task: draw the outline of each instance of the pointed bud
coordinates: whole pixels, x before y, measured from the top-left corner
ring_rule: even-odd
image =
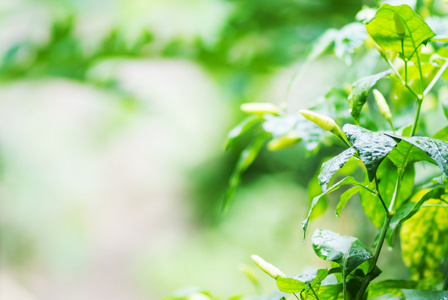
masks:
[[[268,143],[267,148],[272,151],[275,151],[290,147],[296,144],[302,139],[296,132],[292,131],[285,135],[280,137],[275,138]]]
[[[405,34],[405,25],[403,20],[400,15],[397,11],[394,12],[394,16],[395,28],[397,33],[401,39],[403,39]]]
[[[326,116],[312,111],[306,110],[300,110],[300,112],[305,118],[319,126],[321,128],[327,131],[334,132],[332,131],[337,130],[338,126],[332,118]]]
[[[261,115],[268,114],[279,115],[280,112],[278,107],[271,103],[259,103],[261,102],[255,103],[245,103],[240,106],[241,111],[242,111],[249,114],[254,114]]]
[[[387,121],[391,122],[392,118],[392,117],[389,106],[388,105],[384,97],[381,93],[381,92],[376,89],[374,89],[373,92],[375,100],[380,111],[383,116]]]
[[[255,264],[263,271],[271,277],[275,279],[282,277],[286,277],[284,273],[282,272],[276,267],[269,263],[265,261],[260,257],[256,255],[252,255],[251,257]]]

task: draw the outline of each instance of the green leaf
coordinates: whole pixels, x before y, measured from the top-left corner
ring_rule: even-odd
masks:
[[[418,282],[414,281],[404,280],[387,280],[379,282],[371,283],[367,290],[369,300],[371,298],[382,296],[380,295],[390,294],[390,296],[401,296],[402,294],[401,289],[412,289],[417,287]]]
[[[342,284],[333,284],[329,285],[322,285],[319,290],[318,293],[319,299],[331,300],[335,300],[339,299],[339,295],[342,294],[343,288]],[[310,299],[315,300],[315,296],[311,296],[305,299]]]
[[[346,277],[361,264],[373,257],[372,253],[363,245],[363,243],[356,238],[348,236],[344,236],[328,230],[321,229],[317,229],[312,236],[312,242],[315,253],[321,258],[328,261],[332,261],[337,263],[341,266],[342,272]]]
[[[448,299],[448,291],[440,291],[420,290],[412,290],[404,289],[402,290],[404,297],[405,295],[406,300],[433,300],[438,299],[443,300]]]
[[[401,168],[405,162],[406,157],[407,159],[407,164],[410,164],[421,161],[427,161],[435,164],[435,162],[422,150],[413,146],[412,144],[406,143],[400,143],[389,153],[388,157],[394,164],[397,168]]]
[[[430,39],[436,35],[422,18],[411,9],[408,5],[392,6],[388,4],[383,4],[377,12],[373,20],[366,24],[366,27],[369,34],[382,49],[395,51],[401,53],[402,51],[402,45],[401,38],[398,34],[395,28],[394,14],[397,12],[405,24],[406,29],[403,41],[404,56],[409,59],[418,47],[423,43],[424,44]]]
[[[233,145],[237,138],[258,124],[263,120],[262,117],[258,116],[250,116],[243,121],[238,125],[231,130],[228,135],[228,140],[225,148],[228,149]]]
[[[386,238],[391,246],[393,243],[393,238],[395,233],[405,221],[409,219],[417,213],[420,209],[423,204],[430,199],[439,199],[445,193],[445,189],[442,187],[437,187],[429,191],[425,194],[421,198],[418,202],[410,202],[406,203],[398,208],[396,212],[393,216],[390,222],[389,229],[387,233]]]
[[[334,41],[336,35],[338,31],[335,29],[329,29],[323,33],[317,40],[317,41],[313,43],[312,49],[308,55],[307,57],[307,61],[312,61],[314,60],[324,53],[331,45]]]
[[[409,143],[423,151],[433,160],[446,176],[448,176],[448,142],[432,138],[426,137],[409,137],[395,136],[389,135],[396,139],[405,141],[405,142]]]
[[[266,120],[263,124],[263,129],[267,132],[271,133],[274,137],[282,136],[293,130],[294,126],[298,123],[299,119],[298,117],[292,116],[281,116],[265,115]]]
[[[440,271],[441,267],[446,264],[446,254],[448,251],[448,208],[445,202],[435,199],[426,199],[425,206],[420,209],[414,216],[406,221],[402,226],[400,235],[403,261],[409,269],[413,280],[422,280],[431,285],[436,285],[442,280],[443,275]]]
[[[446,101],[445,99],[442,103],[442,106],[445,117],[448,119],[448,98]]]
[[[382,161],[391,151],[397,143],[390,137],[384,134],[373,132],[358,126],[350,124],[346,124],[342,127],[344,132],[353,146],[359,153],[359,157],[365,166],[367,170],[370,182],[374,179],[378,167]]]
[[[310,208],[306,219],[302,222],[302,226],[304,233],[303,239],[305,240],[308,224],[312,214],[320,199],[325,195],[340,188],[341,186],[346,185],[363,185],[358,182],[352,177],[351,176],[347,176],[338,182],[331,186],[331,187],[321,194],[317,196],[312,200]]]
[[[336,215],[339,217],[342,210],[346,205],[353,195],[363,190],[365,190],[363,187],[359,186],[354,186],[343,193],[341,194],[339,203],[338,204],[336,208]]]
[[[349,102],[349,110],[354,120],[355,124],[358,124],[362,108],[366,102],[370,89],[375,85],[377,81],[391,74],[391,70],[388,70],[383,72],[363,78],[359,80],[352,84],[352,91],[348,98]]]
[[[328,184],[330,180],[337,171],[344,166],[344,165],[354,154],[356,151],[356,149],[352,147],[343,151],[343,152],[324,163],[323,163],[321,171],[318,177],[323,192],[325,192]]]
[[[328,274],[328,269],[320,269],[290,277],[282,278],[281,277],[276,280],[277,285],[280,291],[288,293],[300,293],[304,290],[308,290],[311,285],[315,291],[319,289],[320,283],[325,279]]]
[[[387,157],[380,166],[377,172],[379,190],[386,205],[389,206],[394,193],[398,176],[396,168],[392,162]],[[359,194],[360,194],[362,205],[365,213],[376,227],[380,229],[384,223],[385,211],[378,197],[362,189]],[[403,176],[401,192],[397,197],[396,202],[398,206],[406,201],[412,194],[414,183],[415,172],[412,165],[406,168]],[[374,181],[368,186],[371,190],[376,188]]]
[[[229,185],[223,207],[223,209],[225,212],[228,208],[238,186],[241,180],[241,176],[244,172],[252,163],[255,159],[266,141],[271,135],[268,133],[263,133],[243,150],[241,153],[235,168],[231,176],[229,181]]]

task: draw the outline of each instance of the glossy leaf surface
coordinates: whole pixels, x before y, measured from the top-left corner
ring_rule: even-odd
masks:
[[[392,136],[396,139],[402,140],[411,144],[419,149],[423,151],[433,160],[446,176],[448,176],[448,142],[432,138],[426,137],[412,137]]]
[[[363,78],[353,83],[352,87],[352,91],[348,98],[349,102],[349,110],[356,124],[358,124],[362,108],[366,102],[371,88],[375,85],[378,80],[391,74],[390,70]]]
[[[348,124],[343,126],[343,130],[347,137],[359,154],[359,157],[367,169],[369,180],[372,181],[380,164],[385,157],[390,153],[397,143],[390,137],[384,134],[373,132],[356,125]]]
[[[300,293],[304,290],[309,289],[309,286],[312,286],[314,290],[318,290],[321,282],[325,279],[328,274],[328,269],[320,269],[298,275],[290,277],[282,278],[278,278],[276,281],[278,287],[280,291],[288,293]]]
[[[348,236],[344,236],[328,230],[321,229],[317,229],[312,236],[312,243],[315,253],[321,258],[328,261],[332,261],[338,263],[341,267],[342,271],[346,276],[364,262],[373,257],[372,253],[363,245],[363,243],[356,238]]]
[[[344,166],[344,165],[354,154],[356,151],[356,149],[352,147],[345,150],[341,153],[328,161],[322,164],[322,168],[320,173],[318,177],[323,192],[325,192],[328,184],[330,180],[337,171]]]
[[[381,48],[398,52],[402,52],[402,47],[401,38],[396,31],[394,17],[396,11],[403,21],[406,28],[403,40],[404,57],[410,58],[418,47],[423,43],[425,43],[430,39],[436,35],[422,18],[417,14],[407,5],[392,6],[388,4],[383,4],[377,12],[374,19],[367,24],[366,27],[369,34]]]

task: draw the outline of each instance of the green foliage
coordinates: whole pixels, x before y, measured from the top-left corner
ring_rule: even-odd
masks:
[[[349,110],[354,120],[355,124],[358,124],[360,116],[362,109],[366,102],[371,88],[377,83],[377,81],[391,74],[390,70],[373,75],[363,78],[353,83],[352,87],[352,91],[348,98],[349,102]]]
[[[325,32],[313,47],[307,59],[314,59],[332,47],[335,56],[352,65],[354,55],[367,56],[369,51],[364,52],[359,49],[373,47],[370,37],[385,63],[371,70],[374,74],[357,80],[349,89],[332,88],[326,95],[323,102],[309,110],[301,110],[302,115],[322,128],[333,133],[345,144],[346,148],[324,162],[317,177],[310,182],[309,193],[313,196],[306,219],[302,223],[304,238],[310,221],[314,214],[319,216],[326,208],[325,196],[345,186],[350,187],[339,195],[336,211],[337,217],[355,194],[359,194],[364,212],[379,231],[371,247],[367,247],[357,238],[343,235],[324,229],[317,229],[311,239],[313,248],[317,256],[337,267],[330,270],[322,269],[291,277],[276,278],[278,288],[285,293],[300,293],[302,299],[432,299],[436,297],[448,297],[447,292],[431,291],[440,287],[443,280],[443,290],[448,290],[447,258],[448,246],[446,221],[448,214],[446,195],[448,168],[448,128],[445,120],[442,128],[431,138],[428,128],[429,120],[441,104],[446,117],[447,113],[445,99],[438,99],[444,90],[438,81],[446,76],[446,46],[444,37],[432,38],[436,35],[422,17],[406,4],[395,6],[384,4],[376,12],[375,17],[366,23],[367,37],[360,23],[351,23],[339,30],[331,29]],[[402,257],[411,274],[411,280],[393,279],[373,282],[381,272],[377,264],[384,242],[393,247],[399,236],[401,241]],[[312,129],[303,127],[303,120],[283,113],[279,116],[268,115],[264,117],[263,130],[275,136],[279,136],[295,129],[305,147],[320,145],[324,140],[302,131]],[[440,178],[436,168],[429,168],[426,176],[417,171],[428,162],[437,165],[445,178]],[[380,111],[369,100],[370,90],[375,86],[385,92],[375,91]],[[357,168],[352,168],[348,173],[342,172],[348,164],[353,161],[365,167],[359,175]],[[427,1],[417,7],[426,15],[430,14],[433,8]],[[376,74],[372,70],[383,69],[388,64],[388,70]],[[380,112],[387,120],[375,122]],[[332,177],[341,178],[342,173],[345,177],[331,185]],[[338,283],[330,282],[325,282],[333,275]],[[425,100],[429,107],[421,108]],[[345,124],[339,133],[339,124]],[[370,9],[366,8],[361,13],[368,13]],[[428,45],[422,53],[422,45]],[[352,123],[348,118],[348,112],[352,118]],[[363,224],[349,224],[354,227]],[[417,290],[425,287],[428,291]],[[388,102],[384,96],[392,98]],[[385,131],[391,128],[393,133]]]
[[[420,45],[428,42],[435,34],[422,18],[412,10],[410,6],[406,5],[394,6],[387,4],[383,4],[377,12],[374,19],[366,25],[367,30],[369,34],[379,46],[385,50],[390,50],[402,53],[404,57],[408,59],[413,56]],[[397,13],[399,17],[404,23],[406,29],[403,37],[398,34],[395,28],[395,13]]]

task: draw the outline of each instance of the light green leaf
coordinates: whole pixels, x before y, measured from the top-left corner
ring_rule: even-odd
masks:
[[[363,190],[365,190],[363,187],[359,186],[354,186],[343,193],[341,194],[339,203],[338,204],[336,208],[336,215],[339,217],[342,210],[346,205],[353,195]]]
[[[412,289],[417,287],[418,282],[414,281],[404,280],[386,280],[384,281],[371,283],[367,289],[368,299],[381,296],[387,294],[391,296],[401,296],[402,294],[401,289]]]
[[[417,213],[403,224],[400,235],[403,261],[409,269],[413,280],[422,280],[431,285],[436,285],[442,280],[443,275],[440,271],[441,267],[446,264],[446,254],[448,251],[448,209],[445,202],[436,199],[426,199],[425,205],[434,205],[430,206],[422,207]]]
[[[430,40],[433,41],[445,43],[448,42],[448,36],[446,35],[437,35],[435,36]]]
[[[253,115],[247,118],[231,130],[228,135],[228,140],[226,145],[226,149],[228,149],[233,145],[237,138],[260,123],[263,119],[262,117]]]
[[[329,29],[323,33],[313,44],[312,49],[309,54],[307,58],[307,61],[312,61],[314,60],[324,53],[331,45],[333,43],[338,31],[335,29]]]
[[[406,58],[410,58],[421,44],[426,42],[436,35],[422,18],[412,10],[412,8],[407,5],[392,6],[388,4],[383,4],[377,12],[373,20],[366,24],[366,27],[369,34],[382,49],[395,51],[401,53],[402,51],[402,47],[401,38],[396,31],[395,26],[394,15],[396,11],[403,21],[406,28],[403,43],[404,55]]]
[[[333,176],[339,169],[343,167],[346,162],[353,156],[356,151],[357,150],[352,147],[343,151],[343,152],[324,163],[323,163],[321,171],[318,177],[323,192],[326,191],[328,183]]]
[[[349,110],[354,120],[355,124],[358,124],[362,108],[366,102],[369,94],[370,89],[375,85],[377,81],[391,74],[390,70],[363,78],[359,80],[352,84],[352,91],[348,98],[349,102]]]
[[[358,22],[354,22],[356,23],[351,23],[345,26],[335,33],[334,42],[335,40],[335,45],[334,49],[336,57],[344,60],[347,65],[351,65],[352,60],[351,56],[355,53],[355,50],[361,46],[367,38],[368,36],[364,25]]]
[[[386,205],[389,206],[395,190],[395,187],[398,175],[397,170],[393,163],[387,158],[386,158],[380,166],[377,172],[379,190]],[[366,191],[362,190],[359,192],[361,199],[362,205],[365,213],[376,227],[380,229],[384,223],[385,213],[384,207],[382,205],[379,198]],[[412,165],[406,168],[403,177],[401,191],[397,198],[396,202],[398,206],[409,198],[412,194],[414,183],[415,172]],[[373,181],[369,186],[370,189],[377,189]]]
[[[361,264],[369,259],[373,258],[373,254],[365,247],[363,243],[356,238],[348,236],[344,236],[329,230],[317,229],[312,236],[312,243],[315,253],[321,258],[328,261],[332,261],[338,263],[341,267],[343,275],[346,277]]]
[[[367,170],[370,182],[374,179],[378,167],[382,161],[391,151],[395,147],[396,143],[392,138],[384,134],[373,132],[358,126],[350,124],[343,125],[343,130],[347,137],[359,154],[359,157],[365,166]]]
[[[321,194],[317,196],[312,200],[310,208],[306,219],[302,222],[302,226],[304,233],[303,239],[305,239],[308,225],[310,219],[312,214],[320,199],[325,195],[340,188],[341,186],[346,185],[361,185],[360,183],[356,181],[353,177],[349,176],[347,176],[338,182],[331,186],[331,187]]]
[[[409,219],[417,213],[420,209],[423,204],[430,199],[439,199],[445,193],[445,189],[442,187],[437,187],[425,193],[418,202],[410,202],[406,203],[398,208],[396,212],[393,216],[390,222],[389,229],[387,233],[386,238],[391,246],[395,243],[393,240],[395,232],[399,229],[403,222]]]
[[[405,141],[405,142],[409,143],[423,151],[432,159],[443,172],[448,177],[448,142],[432,138],[426,137],[409,137],[395,136],[389,135],[396,139]]]
[[[298,275],[290,277],[282,278],[281,277],[276,280],[277,285],[280,291],[288,293],[300,293],[304,290],[308,290],[311,285],[315,291],[319,289],[320,283],[325,279],[328,274],[328,269],[320,269]]]
[[[448,98],[446,101],[445,99],[442,103],[442,106],[445,117],[448,119]]]
[[[404,297],[405,295],[406,300],[435,300],[435,299],[439,300],[444,300],[448,299],[448,291],[440,291],[420,290],[412,290],[404,289],[402,290]]]
[[[268,133],[263,133],[243,150],[241,153],[235,168],[231,176],[229,181],[229,185],[223,207],[223,211],[227,210],[238,186],[241,180],[241,176],[244,171],[250,166],[257,156],[265,142],[271,135]]]

